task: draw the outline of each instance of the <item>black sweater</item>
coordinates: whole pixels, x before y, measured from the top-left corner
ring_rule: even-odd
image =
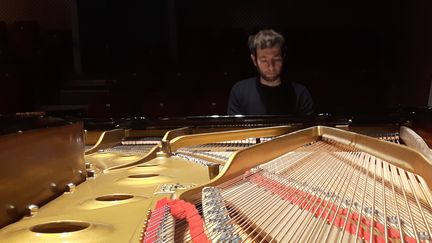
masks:
[[[309,115],[313,113],[313,103],[309,92],[303,85],[292,82],[284,82],[278,86],[272,87],[261,84],[257,78],[252,78],[240,81],[232,87],[229,99],[227,115]]]

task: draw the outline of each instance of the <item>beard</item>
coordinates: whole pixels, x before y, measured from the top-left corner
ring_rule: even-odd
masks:
[[[267,75],[263,72],[262,71],[258,66],[257,69],[257,70],[261,78],[268,82],[272,82],[278,80],[280,77],[280,73],[277,73],[277,74],[273,76],[269,76]]]

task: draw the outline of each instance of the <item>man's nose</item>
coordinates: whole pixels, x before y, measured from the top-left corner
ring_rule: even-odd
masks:
[[[274,61],[269,61],[268,63],[268,67],[270,70],[274,70],[275,66],[275,65]]]

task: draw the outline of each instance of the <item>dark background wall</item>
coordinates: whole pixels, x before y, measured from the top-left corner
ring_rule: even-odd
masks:
[[[1,2],[0,19],[0,46],[2,61],[2,82],[8,86],[2,99],[1,112],[12,112],[47,109],[51,106],[80,107],[86,116],[175,116],[225,114],[229,90],[236,81],[255,75],[247,48],[247,36],[262,28],[274,28],[286,36],[289,46],[284,73],[287,78],[304,84],[310,91],[316,104],[316,112],[351,113],[389,109],[401,106],[423,106],[427,104],[431,78],[432,56],[432,17],[428,11],[432,4],[427,1],[363,1],[359,2],[335,1],[278,1],[274,0],[234,1],[163,0],[159,1],[80,0],[58,1],[43,0],[37,5],[29,0],[10,1]],[[22,24],[27,24],[27,32],[23,33]],[[7,100],[15,100],[13,106]]]
[[[73,71],[73,66],[71,20],[71,4],[74,0],[66,0],[62,1],[52,0],[31,1],[27,0],[1,0],[0,5],[0,80],[1,84],[0,95],[0,113],[12,113],[38,110],[42,104],[53,104],[58,103],[59,90],[66,74]]]

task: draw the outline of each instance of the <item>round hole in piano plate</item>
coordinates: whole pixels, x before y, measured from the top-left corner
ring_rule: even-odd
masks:
[[[134,179],[137,178],[149,178],[159,176],[159,174],[137,174],[135,175],[131,175],[127,177],[132,178]]]
[[[97,201],[118,201],[130,199],[134,197],[133,195],[123,194],[112,194],[114,195],[109,195],[101,196],[96,198]]]
[[[42,224],[37,225],[30,228],[31,231],[37,233],[43,233],[47,234],[56,233],[68,233],[83,230],[89,227],[91,225],[88,223],[83,222],[67,221],[61,221],[59,222],[54,222]]]
[[[133,154],[120,154],[119,157],[129,157],[133,156]]]
[[[143,164],[141,165],[136,166],[138,167],[150,167],[159,166],[156,164]]]

